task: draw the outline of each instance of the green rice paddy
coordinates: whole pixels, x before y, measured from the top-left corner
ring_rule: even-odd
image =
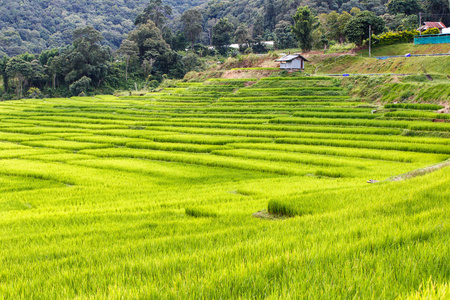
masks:
[[[450,123],[431,121],[449,119],[435,112],[440,106],[412,105],[392,105],[383,109],[347,97],[338,80],[325,77],[298,78],[237,79],[218,79],[199,84],[181,83],[177,87],[140,97],[120,97],[106,96],[0,102],[0,299],[449,299],[450,294],[450,173],[447,166],[415,177],[416,170],[446,162],[450,157]],[[393,180],[403,174],[406,180]]]

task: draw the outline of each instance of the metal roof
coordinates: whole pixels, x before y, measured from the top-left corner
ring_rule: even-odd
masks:
[[[292,60],[300,58],[304,60],[304,61],[308,61],[308,60],[299,54],[295,54],[291,55],[287,55],[281,58],[276,60],[277,62],[288,61],[292,61]]]
[[[447,27],[441,22],[424,22],[425,26],[427,26],[429,28],[436,28],[440,29],[445,28]]]

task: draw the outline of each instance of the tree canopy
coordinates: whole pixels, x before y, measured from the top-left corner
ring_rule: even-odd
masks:
[[[139,25],[147,23],[148,21],[152,21],[160,30],[165,26],[168,19],[172,14],[172,7],[168,5],[163,3],[162,0],[150,0],[144,11],[137,16],[134,23],[135,25]]]
[[[403,14],[407,15],[416,14],[420,12],[422,8],[421,6],[417,0],[391,0],[387,5],[387,6],[389,13],[393,15],[398,14]]]
[[[291,27],[293,32],[296,36],[299,42],[300,46],[304,52],[308,52],[312,49],[313,43],[313,39],[312,34],[315,29],[319,26],[318,19],[317,17],[313,15],[313,14],[308,6],[299,7],[296,13],[293,17],[294,21],[294,25]]]
[[[114,49],[118,48],[123,40],[134,27],[134,21],[139,14],[143,12],[150,0],[129,0],[125,1],[93,0],[88,1],[80,0],[60,0],[54,1],[32,0],[22,1],[0,0],[0,57],[5,55],[14,56],[28,52],[38,54],[45,50],[72,44],[72,34],[74,29],[81,27],[91,26],[102,34],[104,39],[101,43]],[[205,3],[207,0],[163,0],[164,5],[172,7],[172,15],[167,21],[172,23],[185,11]]]
[[[226,49],[231,43],[232,35],[234,32],[234,28],[233,24],[231,24],[227,18],[222,18],[213,28],[213,32],[212,43],[217,49],[223,53],[227,50]]]
[[[197,41],[201,34],[203,29],[202,26],[202,16],[201,14],[198,10],[192,9],[191,10],[185,11],[181,17],[181,22],[183,23],[184,31],[188,40],[189,40],[191,44],[191,48],[193,48],[195,42]]]
[[[349,41],[361,46],[363,41],[369,37],[369,25],[371,25],[372,34],[379,34],[383,32],[385,27],[385,23],[383,19],[377,16],[373,13],[368,11],[363,11],[352,17],[346,25],[344,31]]]

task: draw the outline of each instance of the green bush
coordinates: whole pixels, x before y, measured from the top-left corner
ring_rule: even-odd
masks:
[[[438,28],[432,28],[428,29],[421,33],[424,35],[439,34],[440,34],[440,32]]]
[[[90,85],[92,80],[89,78],[85,76],[83,76],[83,77],[69,86],[69,88],[73,95],[78,95],[82,93],[84,93],[85,94],[88,89]]]
[[[392,32],[388,32],[378,35],[372,35],[372,45],[376,47],[379,46],[396,44],[401,43],[410,43],[414,41],[414,37],[420,33],[416,30],[411,30],[413,31],[404,30],[406,31]],[[366,39],[365,44],[369,43]]]

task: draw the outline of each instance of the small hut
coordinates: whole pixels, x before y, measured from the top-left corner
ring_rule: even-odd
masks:
[[[290,55],[287,55],[277,60],[276,61],[276,62],[280,62],[280,69],[291,70],[304,70],[304,61],[309,61],[299,54],[294,54]]]

